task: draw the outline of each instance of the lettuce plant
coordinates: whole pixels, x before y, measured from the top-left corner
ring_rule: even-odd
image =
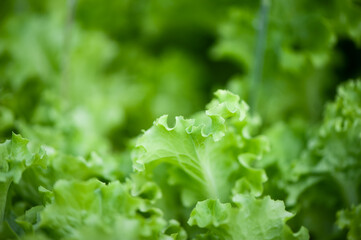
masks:
[[[115,239],[159,239],[163,240],[208,239],[306,239],[323,240],[360,239],[361,173],[360,169],[361,95],[361,80],[347,80],[360,78],[361,34],[361,0],[329,0],[325,1],[303,0],[243,0],[176,0],[133,0],[129,1],[107,0],[105,4],[96,0],[0,1],[0,239],[56,240]]]
[[[252,119],[248,114],[248,106],[236,95],[224,90],[219,90],[204,112],[198,113],[192,118],[176,117],[174,126],[170,128],[165,115],[156,120],[153,126],[137,139],[132,154],[134,172],[123,182],[113,179],[111,173],[106,170],[109,163],[101,161],[100,157],[94,156],[88,159],[74,158],[54,152],[52,148],[43,145],[41,153],[32,154],[27,140],[13,133],[13,139],[2,144],[2,197],[2,233],[13,237],[63,239],[96,239],[101,236],[108,239],[123,237],[127,239],[184,239],[188,237],[198,239],[264,239],[265,235],[269,239],[308,239],[307,230],[303,228],[297,233],[293,233],[285,222],[294,215],[286,210],[282,201],[276,201],[267,196],[262,197],[264,181],[268,180],[263,169],[255,167],[254,161],[260,161],[263,152],[268,150],[267,140],[261,136],[252,136]],[[31,193],[36,194],[39,201],[35,201]],[[20,206],[25,213],[21,214]]]

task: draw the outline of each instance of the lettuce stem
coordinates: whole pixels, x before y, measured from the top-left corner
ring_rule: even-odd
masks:
[[[67,99],[69,96],[68,97],[69,79],[69,70],[71,63],[71,47],[72,31],[74,19],[75,10],[77,2],[77,0],[68,0],[67,3],[67,14],[66,19],[64,36],[63,45],[63,52],[61,69],[62,69],[60,86],[61,96],[63,99]]]
[[[263,70],[265,49],[267,42],[267,35],[268,19],[270,4],[270,0],[261,0],[261,6],[259,16],[259,21],[257,37],[256,41],[255,58],[254,66],[253,77],[251,81],[250,94],[250,104],[252,113],[257,111],[257,106],[259,91],[261,83]]]

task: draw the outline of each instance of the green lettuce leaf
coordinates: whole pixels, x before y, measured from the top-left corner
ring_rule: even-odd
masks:
[[[268,197],[261,199],[256,199],[252,196],[238,195],[233,198],[234,206],[229,203],[222,203],[218,200],[209,199],[198,203],[192,212],[188,222],[191,225],[195,225],[201,228],[206,228],[208,232],[198,237],[200,239],[252,239],[258,240],[270,239],[308,239],[308,234],[307,230],[303,228],[297,233],[293,233],[285,223],[289,219],[294,215],[286,211],[282,201],[276,201],[272,200]]]
[[[356,240],[360,238],[361,234],[361,205],[356,205],[358,206],[355,206],[350,209],[342,210],[337,213],[337,223],[340,228],[349,230],[347,235],[347,239],[350,240]]]
[[[335,227],[336,215],[337,211],[359,204],[361,200],[361,193],[360,189],[361,179],[361,160],[360,162],[361,154],[361,82],[359,81],[350,81],[343,84],[338,88],[336,100],[327,105],[323,122],[315,136],[309,140],[308,147],[303,153],[296,163],[292,172],[295,177],[286,188],[288,195],[287,203],[297,207],[299,211],[296,217],[298,223],[306,226],[312,234],[321,239],[329,239],[341,234]]]
[[[26,169],[33,166],[37,166],[46,167],[46,156],[44,150],[40,150],[34,154],[28,147],[29,141],[14,133],[13,132],[11,140],[8,140],[1,144],[0,145],[0,211],[0,219],[1,223],[3,222],[6,209],[5,209],[8,193],[9,187],[12,182],[19,183],[23,173]]]
[[[44,209],[40,212],[40,221],[34,224],[34,231],[40,233],[44,233],[53,239],[99,239],[99,237],[107,239],[112,239],[121,237],[127,239],[152,239],[169,234],[175,237],[179,235],[181,240],[185,238],[185,233],[174,220],[168,223],[163,218],[160,210],[153,207],[151,203],[160,195],[156,193],[149,194],[149,191],[158,191],[153,186],[147,185],[142,188],[138,187],[136,192],[132,181],[123,184],[119,182],[112,182],[107,185],[95,179],[85,181],[71,181],[59,180],[55,185],[53,190],[51,203],[47,204]],[[139,186],[141,180],[137,180]],[[140,198],[145,196],[150,198]]]
[[[0,145],[0,235],[2,235],[11,238],[16,236],[22,230],[16,226],[15,219],[18,213],[16,209],[20,206],[16,206],[12,201],[14,185],[18,185],[21,180],[25,171],[34,167],[45,168],[47,161],[47,156],[42,148],[34,150],[29,148],[29,141],[14,133],[13,133],[11,139],[6,141]]]
[[[154,167],[164,163],[170,165],[167,169],[169,173],[168,183],[181,187],[181,198],[184,206],[191,206],[200,200],[211,198],[227,201],[231,199],[232,188],[234,193],[250,193],[258,197],[262,192],[262,184],[267,179],[263,169],[256,169],[252,167],[253,161],[260,158],[262,153],[269,146],[263,137],[251,138],[249,131],[250,124],[247,115],[247,104],[239,101],[239,97],[227,91],[220,90],[215,93],[216,98],[208,106],[206,111],[197,115],[192,119],[176,118],[175,127],[169,127],[167,116],[162,116],[154,122],[154,126],[149,129],[137,140],[136,149],[133,154],[133,161],[135,170],[152,175]],[[164,173],[160,178],[166,178],[168,174]]]

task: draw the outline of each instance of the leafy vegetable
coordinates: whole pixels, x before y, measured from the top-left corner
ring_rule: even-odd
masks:
[[[360,203],[360,194],[359,187],[361,182],[360,167],[360,163],[359,159],[361,155],[360,135],[361,129],[360,114],[361,104],[361,86],[360,81],[351,81],[339,87],[335,101],[327,106],[323,122],[319,129],[318,134],[310,140],[309,147],[298,161],[293,171],[296,179],[290,180],[294,183],[287,187],[289,194],[288,202],[301,208],[299,216],[307,227],[321,238],[339,232],[333,226],[336,219],[336,212],[342,208],[347,208]],[[321,221],[323,226],[318,226]],[[329,229],[333,229],[332,233]]]
[[[200,239],[250,239],[308,239],[308,234],[307,230],[303,228],[297,233],[292,233],[288,226],[284,222],[293,215],[286,211],[282,202],[278,201],[274,201],[267,197],[263,199],[258,199],[248,196],[236,195],[233,200],[237,207],[232,207],[230,203],[224,204],[220,203],[219,200],[207,200],[198,203],[196,207],[192,212],[188,223],[192,225],[197,225],[200,227],[209,229],[209,232],[204,235],[200,236]]]
[[[348,228],[349,230],[347,237],[347,239],[351,240],[358,239],[360,235],[360,219],[361,215],[360,210],[360,205],[355,206],[357,207],[352,207],[352,209],[343,210],[339,212],[338,213],[338,217],[337,224],[342,228]]]
[[[185,206],[191,206],[197,201],[209,198],[217,198],[223,201],[230,200],[231,192],[240,193],[251,193],[258,196],[262,193],[262,184],[266,179],[265,173],[260,169],[251,168],[252,163],[268,147],[263,137],[253,138],[248,134],[246,112],[248,108],[244,102],[239,103],[239,97],[226,91],[217,91],[215,100],[210,103],[205,113],[196,115],[194,119],[185,119],[177,116],[174,128],[167,126],[167,115],[156,120],[153,127],[147,131],[138,140],[136,145],[138,150],[135,154],[134,161],[136,170],[150,172],[153,167],[163,162],[172,165],[169,182],[182,188],[182,201]]]
[[[359,0],[330,1],[288,0],[269,1],[203,0],[154,1],[138,0],[127,1],[109,0],[105,3],[93,0],[42,1],[32,0],[0,1],[0,239],[82,240],[87,239],[156,239],[164,240],[209,239],[294,239],[336,240],[360,238],[361,172],[361,84],[359,79],[361,75],[361,4]]]
[[[5,210],[7,198],[8,190],[12,182],[19,183],[23,173],[26,169],[35,166],[46,167],[46,159],[45,152],[40,150],[40,151],[36,153],[32,153],[28,148],[28,141],[20,136],[13,133],[11,140],[5,142],[0,145],[1,160],[1,164],[0,187],[1,198],[0,205],[0,219],[2,224],[5,216]]]

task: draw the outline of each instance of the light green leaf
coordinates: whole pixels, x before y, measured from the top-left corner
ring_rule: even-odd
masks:
[[[200,200],[212,198],[224,201],[230,200],[232,187],[235,192],[251,193],[258,196],[262,193],[262,184],[266,179],[264,170],[252,168],[254,160],[258,159],[268,146],[266,141],[263,137],[251,138],[248,128],[251,124],[246,116],[248,107],[244,102],[239,102],[239,97],[227,91],[220,90],[215,93],[216,98],[209,104],[205,113],[201,113],[190,119],[186,119],[177,116],[174,127],[169,127],[167,116],[162,116],[154,122],[154,126],[149,129],[138,139],[133,156],[134,168],[139,172],[145,172],[151,176],[155,167],[163,163],[170,165],[168,183],[181,187],[181,197],[184,205],[189,206]],[[237,181],[237,186],[233,187]]]
[[[38,152],[34,153],[28,148],[29,141],[14,133],[13,132],[11,140],[8,140],[1,144],[0,145],[0,221],[1,225],[4,219],[6,208],[7,202],[6,204],[9,188],[11,183],[19,183],[23,174],[23,172],[33,166],[39,166],[45,169],[46,165],[47,157],[44,150],[40,149]]]
[[[37,153],[32,153],[28,148],[28,139],[23,138],[19,135],[13,133],[11,140],[8,140],[1,144],[0,145],[0,171],[1,173],[0,178],[0,182],[14,181],[16,184],[20,181],[22,174],[26,168],[32,165],[38,165],[44,167],[46,166],[46,160],[45,151],[41,150]]]
[[[196,210],[193,210],[191,214],[189,221],[188,219],[188,224],[192,226],[196,225],[202,228],[214,226],[217,227],[228,222],[229,214],[229,212],[231,208],[231,204],[229,203],[223,204],[218,200],[205,200],[201,202],[198,202],[196,206]]]
[[[51,238],[77,239],[81,240],[84,239],[118,239],[119,237],[127,239],[153,239],[161,236],[168,237],[181,235],[179,239],[184,239],[185,233],[174,221],[167,225],[167,221],[163,219],[162,213],[159,209],[152,207],[153,198],[158,194],[149,192],[154,190],[154,186],[147,184],[142,188],[138,188],[134,189],[134,185],[130,180],[126,183],[112,182],[106,185],[98,180],[93,179],[86,181],[68,181],[60,180],[55,184],[53,192],[53,199],[51,203],[46,205],[44,209],[40,214],[40,220],[35,226],[36,232],[46,232]],[[148,197],[143,199],[141,196]]]
[[[255,199],[254,197],[243,195],[236,195],[233,199],[236,206],[232,206],[228,203],[223,204],[218,200],[206,200],[202,202],[198,202],[195,208],[192,212],[188,224],[193,225],[208,229],[208,235],[212,236],[212,239],[252,239],[256,240],[275,239],[308,239],[308,232],[303,228],[297,233],[294,234],[285,223],[293,215],[285,210],[283,202],[271,200],[268,196],[262,199]]]

